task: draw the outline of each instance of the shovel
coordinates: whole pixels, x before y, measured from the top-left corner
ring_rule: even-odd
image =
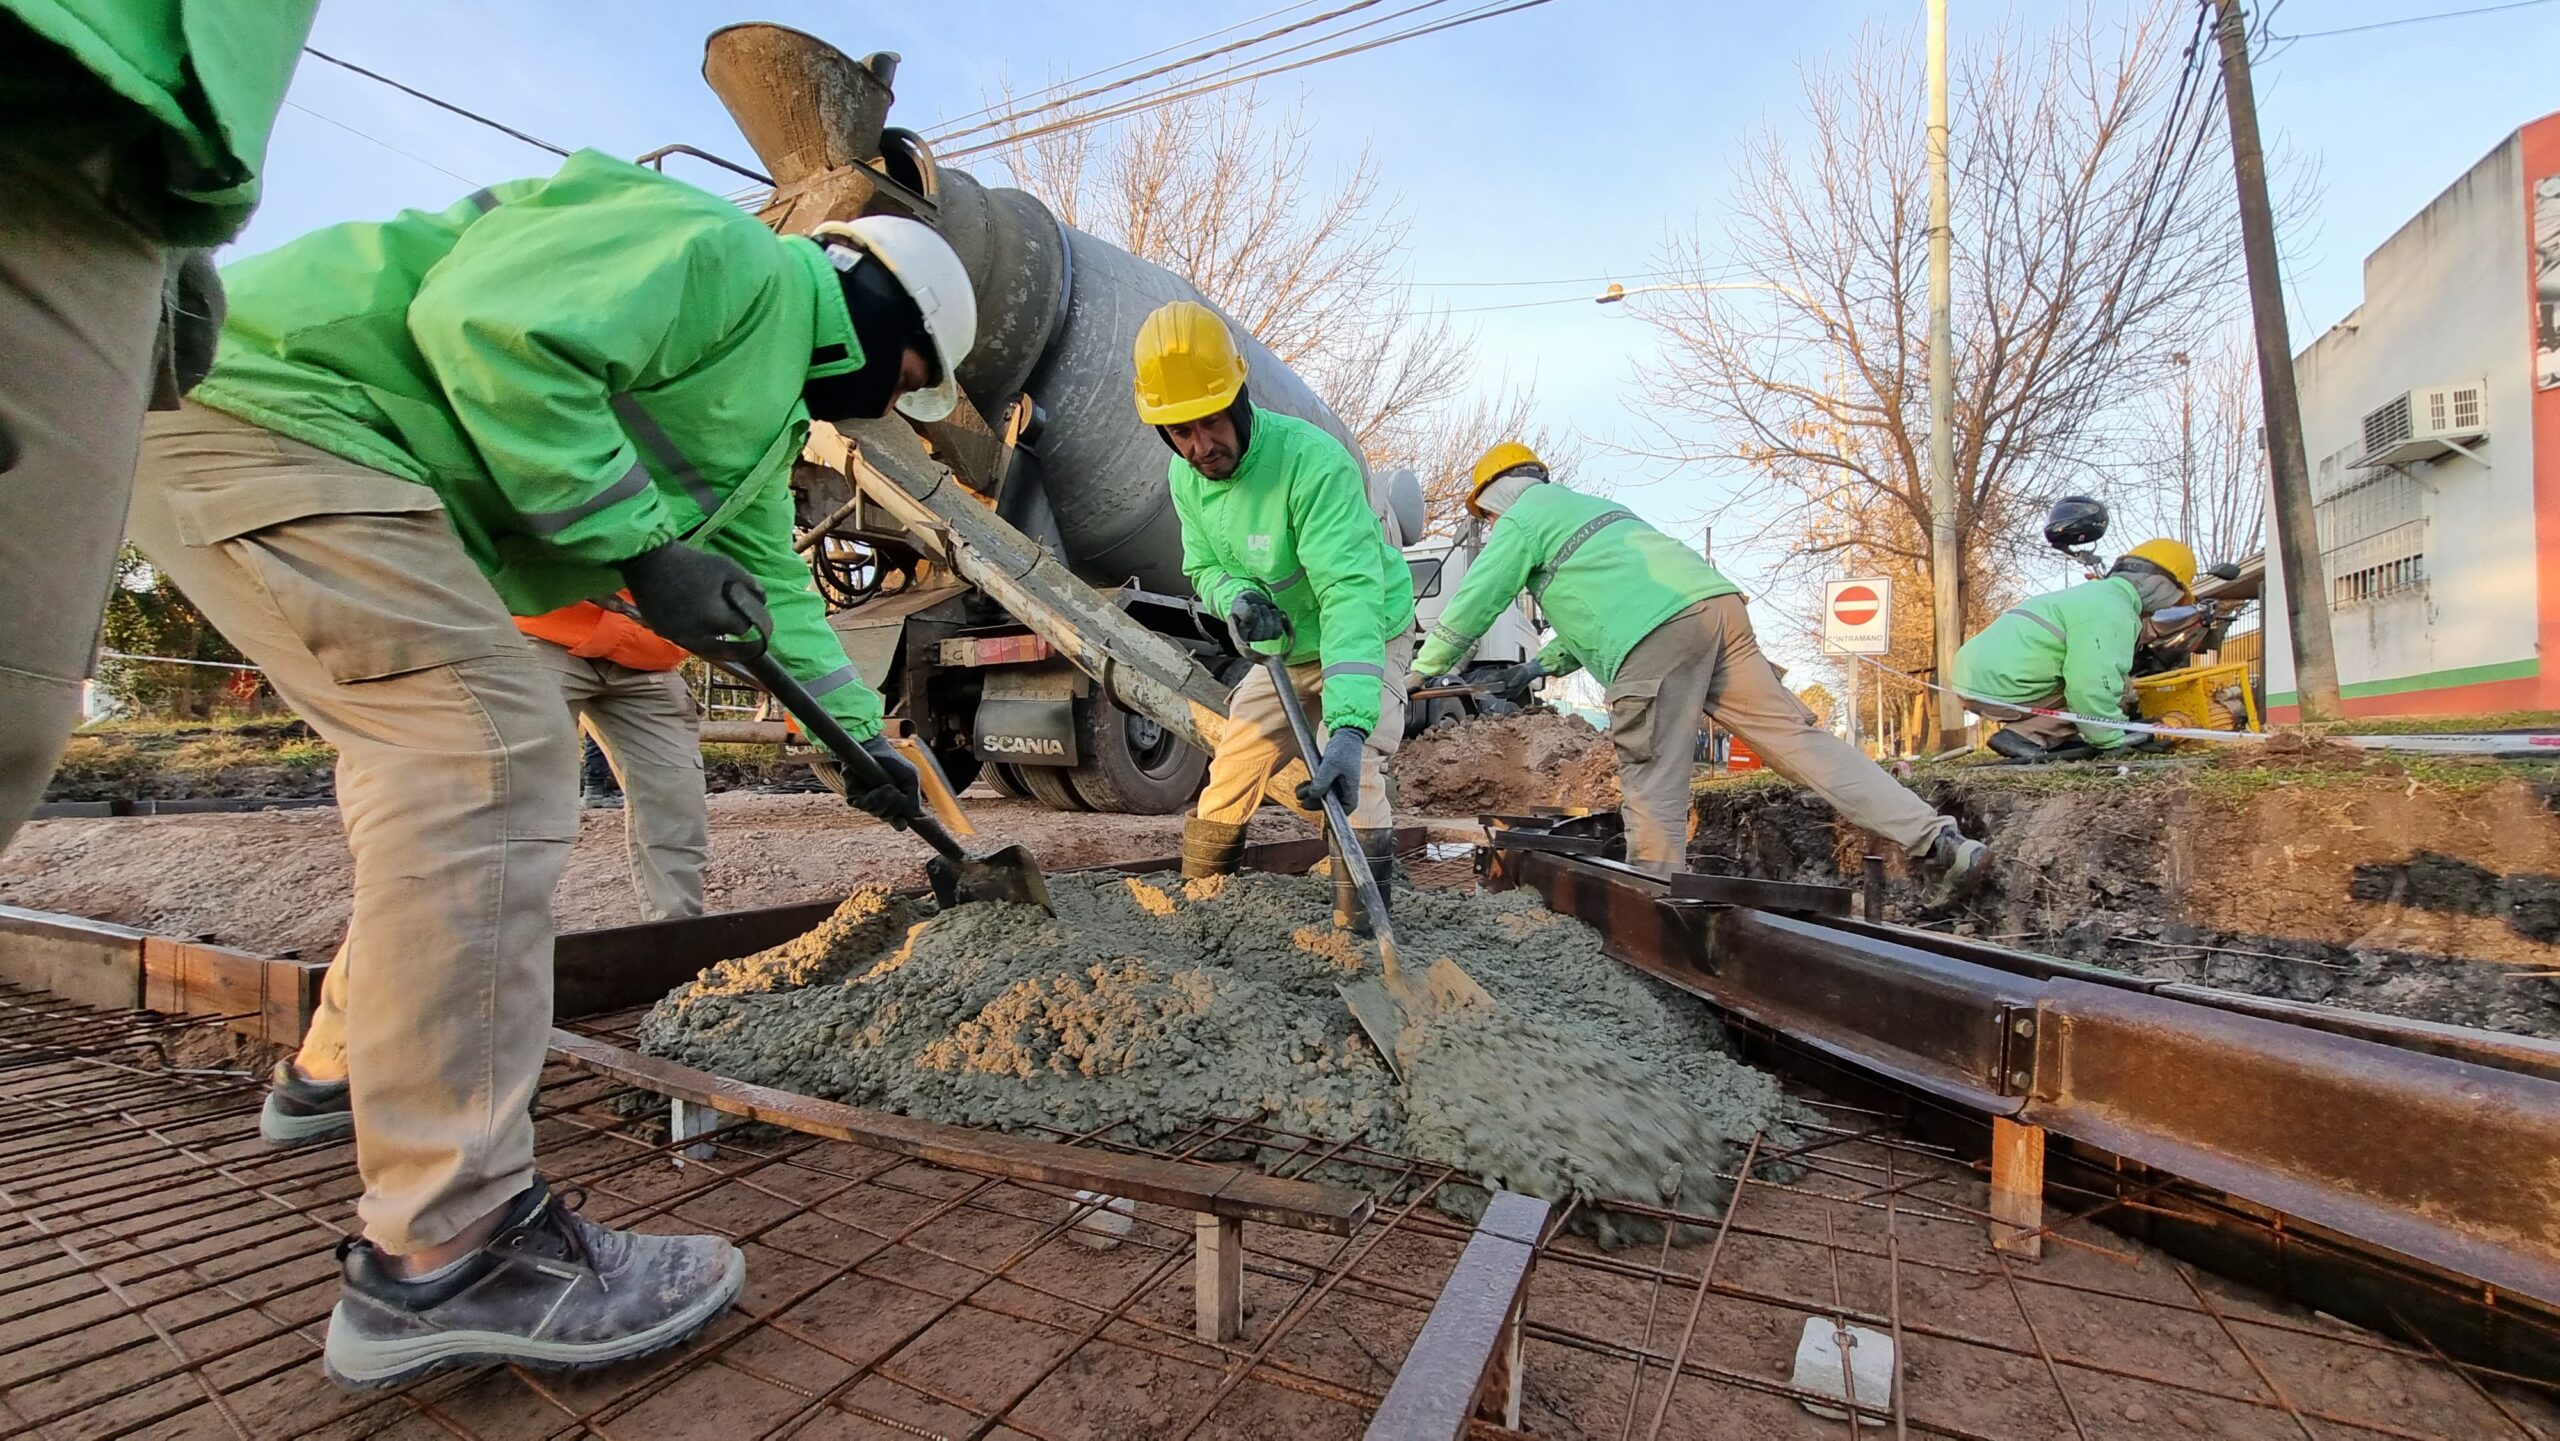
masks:
[[[891,825],[912,830],[938,853],[927,864],[928,879],[942,907],[984,901],[1035,906],[1054,913],[1039,864],[1026,847],[1014,843],[985,856],[971,856],[931,816],[919,815]],[[890,784],[886,772],[769,652],[761,651],[737,663],[757,683],[776,698],[809,735],[833,751],[847,772],[849,795]]]
[[[1411,1019],[1447,1006],[1489,1013],[1494,1003],[1480,985],[1450,958],[1436,958],[1419,986],[1401,970],[1392,923],[1365,853],[1338,798],[1328,790],[1322,798],[1322,809],[1334,847],[1334,864],[1348,868],[1357,895],[1370,920],[1380,956],[1380,975],[1343,982],[1337,987],[1354,1018],[1397,1080],[1404,1078],[1397,1050],[1398,1039]],[[1301,754],[1312,771],[1319,753],[1308,720],[1287,670],[1285,655],[1294,643],[1264,657],[1279,701]]]

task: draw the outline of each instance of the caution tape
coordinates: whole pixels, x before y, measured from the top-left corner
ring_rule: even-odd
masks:
[[[2396,735],[2332,735],[2323,738],[2363,749],[2445,754],[2560,756],[2560,733],[2433,733]],[[2081,725],[2167,737],[2229,743],[2261,743],[2271,739],[2271,733],[2163,726],[2117,717],[2092,717],[2061,709],[2025,705],[1972,694],[1899,671],[1866,655],[1851,657],[1875,670],[1927,689],[1954,695],[1971,706],[1988,707],[2021,714],[2063,719]]]
[[[145,655],[106,649],[101,649],[98,653],[101,657],[130,661],[150,662],[247,672],[261,672],[261,668],[251,665],[185,658]]]

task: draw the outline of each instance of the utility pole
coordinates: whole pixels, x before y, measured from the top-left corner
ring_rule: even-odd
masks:
[[[1930,194],[1929,264],[1930,326],[1929,330],[1931,550],[1936,678],[1942,687],[1951,685],[1957,650],[1963,640],[1962,559],[1952,433],[1951,248],[1946,0],[1928,0],[1926,34],[1928,99],[1927,148]],[[1963,704],[1950,688],[1937,691],[1937,752],[1962,745]]]
[[[2212,0],[2219,12],[2217,26],[2252,308],[2271,474],[2277,551],[2283,578],[2300,718],[2305,721],[2335,720],[2341,710],[2326,580],[2309,477],[2275,235],[2248,60],[2246,23],[2241,0]]]

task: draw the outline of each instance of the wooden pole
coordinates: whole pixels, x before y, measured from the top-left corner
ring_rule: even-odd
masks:
[[[2330,617],[2328,585],[2318,539],[2316,508],[2311,491],[2275,234],[2248,59],[2246,21],[2240,0],[2214,0],[2219,12],[2217,27],[2253,318],[2269,460],[2278,557],[2283,578],[2300,718],[2305,721],[2334,720],[2342,713]]]

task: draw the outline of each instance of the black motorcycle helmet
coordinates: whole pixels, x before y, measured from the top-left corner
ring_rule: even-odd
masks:
[[[2079,550],[2093,545],[2106,534],[2110,517],[2105,503],[2093,497],[2076,495],[2060,498],[2049,511],[2044,528],[2045,539],[2054,548],[2065,551]]]

